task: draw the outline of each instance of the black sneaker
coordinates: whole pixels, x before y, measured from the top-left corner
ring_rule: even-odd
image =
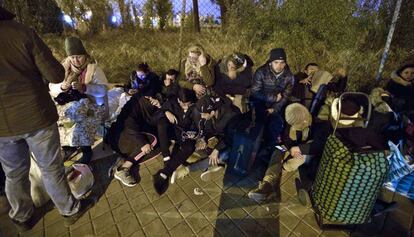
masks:
[[[160,195],[164,194],[167,190],[169,185],[169,181],[168,176],[164,174],[160,171],[159,171],[154,175],[153,176],[153,184],[156,191],[159,195]]]
[[[80,219],[86,211],[88,211],[95,203],[96,202],[92,199],[82,199],[84,200],[80,200],[80,206],[78,212],[70,216],[63,216],[64,218],[64,223],[66,227],[68,227],[76,223],[78,219]]]
[[[258,187],[256,189],[252,190],[248,193],[248,197],[251,199],[255,200],[257,202],[262,202],[268,199],[271,194],[272,194],[274,190],[269,182],[265,181],[261,181],[263,182],[260,182]]]

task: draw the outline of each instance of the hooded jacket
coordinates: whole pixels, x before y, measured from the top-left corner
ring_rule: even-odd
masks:
[[[0,137],[5,137],[26,134],[50,126],[58,120],[56,108],[49,94],[45,80],[54,83],[62,82],[65,74],[64,69],[60,63],[55,59],[50,50],[35,32],[35,31],[13,20],[15,16],[0,6],[0,117]]]
[[[294,82],[294,77],[287,64],[284,70],[280,75],[276,74],[268,63],[255,70],[254,78],[253,83],[251,90],[253,98],[262,102],[265,103],[268,108],[273,108],[276,112],[280,112],[283,107],[285,106],[288,101],[288,97],[291,95]],[[277,101],[277,96],[280,92],[282,96],[281,101]]]

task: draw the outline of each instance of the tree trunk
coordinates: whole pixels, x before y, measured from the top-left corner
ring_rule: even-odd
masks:
[[[194,20],[193,18],[194,24],[194,30],[196,33],[200,33],[200,26],[199,15],[198,0],[193,0],[193,14]]]

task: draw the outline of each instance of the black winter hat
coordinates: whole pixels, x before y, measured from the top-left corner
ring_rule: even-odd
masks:
[[[282,48],[275,48],[270,51],[268,62],[269,63],[275,60],[282,60],[286,61],[287,59],[286,53],[284,49]]]
[[[65,48],[67,56],[78,55],[86,55],[87,53],[84,47],[82,42],[79,38],[75,37],[71,36],[73,37],[67,37],[65,40]]]

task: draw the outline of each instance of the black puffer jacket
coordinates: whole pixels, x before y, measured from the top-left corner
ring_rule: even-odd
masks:
[[[263,101],[268,108],[273,108],[277,113],[285,106],[288,101],[288,97],[291,95],[294,84],[294,77],[289,68],[287,64],[283,73],[277,75],[271,68],[270,64],[265,64],[256,70],[252,87],[252,97],[257,100]],[[277,96],[280,92],[283,98],[277,103]]]

